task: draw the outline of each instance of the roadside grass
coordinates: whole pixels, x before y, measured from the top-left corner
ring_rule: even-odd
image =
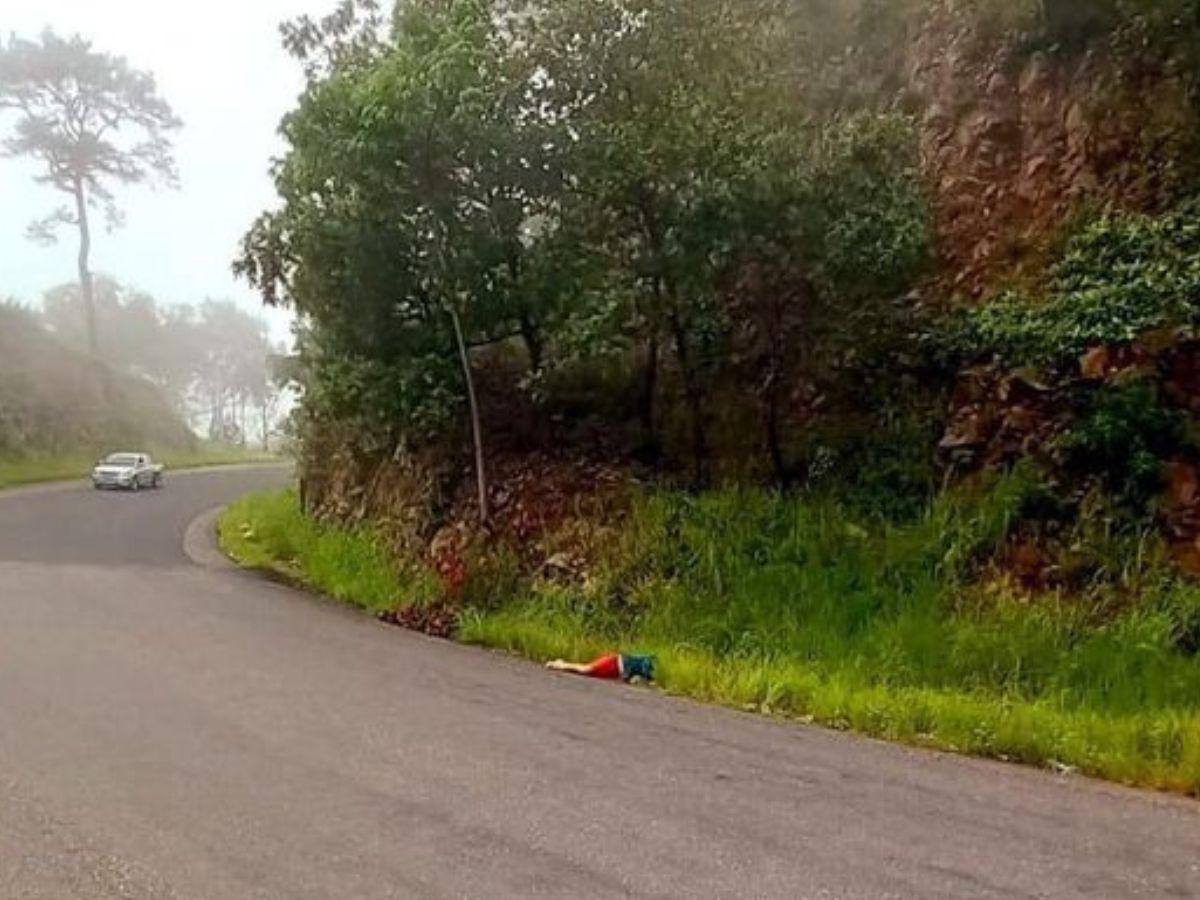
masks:
[[[334,598],[372,613],[395,609],[399,597],[411,597],[418,586],[414,578],[407,578],[388,553],[378,535],[369,529],[350,531],[323,525],[301,514],[295,490],[282,492],[251,494],[232,504],[221,516],[218,527],[222,549],[242,566],[275,574],[312,587]]]
[[[921,520],[902,526],[865,525],[833,502],[783,498],[752,489],[693,496],[662,491],[642,498],[584,586],[508,580],[463,613],[459,639],[544,661],[556,657],[582,659],[612,648],[658,655],[660,687],[674,694],[774,715],[799,718],[892,740],[1031,764],[1070,768],[1106,779],[1200,795],[1200,660],[1193,650],[1200,631],[1200,588],[1165,574],[1119,614],[1063,597],[1029,599],[983,593],[966,575],[979,554],[1005,536],[1029,495],[1032,484],[1018,471],[983,490],[940,497]],[[221,522],[222,542],[235,558],[253,566],[289,566],[289,573],[335,596],[375,611],[430,596],[430,576],[402,574],[371,532],[350,533],[315,524],[302,517],[292,496],[260,495],[232,507]]]
[[[22,485],[64,480],[85,479],[102,451],[46,455],[0,456],[0,489]],[[277,461],[278,456],[238,447],[212,444],[202,444],[193,450],[163,450],[147,449],[155,459],[165,464],[168,470]]]

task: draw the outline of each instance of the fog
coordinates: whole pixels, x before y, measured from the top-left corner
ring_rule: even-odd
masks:
[[[248,289],[233,279],[229,267],[239,238],[252,219],[273,201],[268,162],[278,149],[277,125],[302,88],[299,68],[281,49],[276,30],[280,20],[329,9],[333,0],[214,0],[200,5],[169,0],[1,0],[0,34],[35,38],[46,26],[65,36],[77,33],[93,41],[96,50],[125,56],[133,67],[153,72],[161,93],[185,124],[175,135],[175,152],[180,175],[179,190],[152,190],[142,187],[120,191],[117,200],[126,215],[125,227],[110,234],[98,227],[92,254],[92,269],[155,297],[160,304],[199,303],[207,298],[226,298],[267,319],[271,336],[276,342],[288,338],[288,315],[264,310]],[[60,193],[33,182],[33,164],[0,158],[0,295],[34,305],[47,289],[75,279],[76,236],[66,229],[55,246],[44,247],[25,239],[26,226],[62,203]],[[12,121],[0,114],[0,133]]]

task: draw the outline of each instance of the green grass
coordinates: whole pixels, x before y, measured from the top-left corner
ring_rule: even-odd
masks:
[[[337,599],[373,613],[394,609],[403,600],[410,602],[419,595],[428,595],[429,585],[419,577],[407,577],[388,552],[379,536],[370,529],[351,531],[325,526],[301,514],[295,491],[249,495],[230,506],[219,519],[219,535],[222,549],[244,567],[271,572],[313,587]]]
[[[0,457],[0,489],[28,484],[86,478],[101,453],[78,453]],[[152,456],[171,470],[212,466],[276,461],[280,457],[238,447],[218,445],[200,445],[196,450],[149,450]]]
[[[761,712],[803,718],[892,740],[1041,765],[1063,765],[1115,781],[1200,794],[1200,660],[1191,652],[1200,633],[1200,588],[1165,575],[1146,584],[1140,597],[1117,613],[1067,598],[986,597],[967,577],[975,560],[1007,533],[1033,488],[1020,471],[975,494],[943,495],[919,521],[902,527],[858,522],[835,503],[780,498],[760,491],[719,492],[697,497],[663,491],[641,499],[585,587],[508,579],[463,615],[461,639],[536,659],[582,658],[611,649],[654,653],[659,657],[661,687],[672,693]],[[247,499],[225,515],[221,534],[236,557],[256,566],[284,564],[310,584],[371,609],[430,596],[430,580],[399,576],[371,532],[349,534],[305,521],[290,496]]]

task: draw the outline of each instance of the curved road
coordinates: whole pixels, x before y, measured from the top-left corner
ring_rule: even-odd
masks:
[[[923,752],[688,704],[646,692],[551,676],[528,664],[402,632],[214,562],[207,530],[191,529],[198,565],[182,549],[189,522],[247,489],[281,482],[283,471],[258,469],[174,476],[164,491],[131,495],[58,487],[0,494],[0,899],[140,898],[354,898],[1052,898],[1200,897],[1200,805],[1040,772]]]

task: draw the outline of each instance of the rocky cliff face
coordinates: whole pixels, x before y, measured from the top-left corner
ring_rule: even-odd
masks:
[[[1199,127],[1186,82],[1170,48],[1142,40],[1133,32],[1107,36],[1077,49],[1037,48],[1011,35],[991,36],[981,33],[979,22],[948,0],[931,11],[911,46],[908,81],[920,111],[921,148],[934,190],[941,283],[954,294],[973,299],[984,297],[995,282],[1036,272],[1053,237],[1065,221],[1088,204],[1114,203],[1134,209],[1152,208],[1169,200],[1187,178],[1188,147]]]

